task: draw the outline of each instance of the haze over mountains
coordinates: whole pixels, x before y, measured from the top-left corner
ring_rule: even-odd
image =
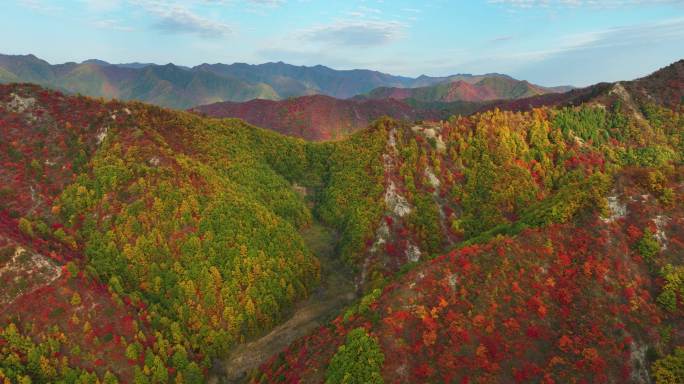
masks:
[[[518,81],[504,75],[460,76],[455,82],[419,88],[377,88],[369,93],[345,100],[322,96],[308,96],[279,101],[255,100],[243,103],[223,102],[195,107],[193,111],[216,117],[233,117],[289,135],[301,137],[310,140],[326,140],[339,138],[362,129],[371,121],[382,116],[411,121],[422,120],[444,120],[453,115],[468,115],[475,112],[496,108],[507,110],[529,110],[534,107],[551,106],[575,106],[587,102],[600,102],[610,105],[606,100],[611,99],[610,92],[619,84],[629,90],[636,97],[659,102],[673,108],[680,103],[683,86],[677,82],[684,78],[684,63],[680,61],[641,79],[616,83],[601,83],[583,88],[560,87],[553,89],[539,87],[524,81]]]
[[[89,96],[142,101],[168,107],[184,109],[200,105],[224,101],[240,102],[255,99],[279,100],[294,97],[320,94],[343,99],[367,93],[373,98],[389,98],[404,88],[424,87],[416,91],[415,99],[423,101],[476,101],[515,98],[544,93],[561,91],[566,88],[546,88],[513,79],[507,76],[498,74],[477,75],[457,75],[445,77],[430,77],[425,75],[415,78],[397,76],[369,70],[336,70],[320,65],[310,67],[289,65],[281,62],[253,65],[240,63],[230,64],[204,64],[189,68],[172,64],[162,65],[139,63],[113,64],[94,59],[78,63],[51,64],[33,55],[0,55],[0,83],[17,82],[30,82],[71,93],[78,93]],[[456,91],[443,90],[460,87],[473,88]],[[372,92],[379,87],[390,89]],[[437,89],[425,88],[437,85]]]
[[[426,102],[483,101],[510,99],[516,99],[550,93],[559,93],[567,91],[573,88],[567,86],[548,88],[535,85],[525,81],[517,80],[505,75],[490,74],[479,76],[472,76],[456,75],[434,84],[412,88],[380,87],[373,90],[367,94],[358,96],[359,98],[376,99],[382,99],[391,98],[401,100],[409,99]]]

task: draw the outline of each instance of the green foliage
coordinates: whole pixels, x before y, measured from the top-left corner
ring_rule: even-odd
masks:
[[[172,114],[151,109],[138,120],[140,130],[113,130],[89,163],[89,172],[81,174],[61,195],[58,202],[62,219],[73,227],[84,244],[89,267],[101,280],[110,282],[113,291],[136,302],[141,299],[148,305],[151,318],[162,338],[179,340],[187,350],[215,357],[243,337],[271,327],[294,301],[306,295],[318,280],[318,264],[298,233],[298,228],[311,223],[311,215],[302,198],[293,191],[289,180],[278,172],[287,170],[289,178],[304,178],[306,153],[303,141],[283,138],[235,121],[202,120],[187,114]],[[164,382],[167,377],[161,361],[150,365],[152,381]],[[277,164],[277,153],[290,153]]]
[[[680,140],[684,126],[684,120],[680,111],[669,109],[651,102],[649,102],[642,105],[641,108],[643,114],[646,118],[654,131],[653,134],[662,140],[667,138],[673,142],[673,144],[683,144],[678,140]]]
[[[442,246],[442,238],[441,233],[439,209],[430,195],[421,193],[414,197],[414,204],[415,208],[411,213],[409,219],[409,225],[419,241],[420,247],[431,253],[438,252]]]
[[[27,219],[23,217],[19,219],[18,226],[21,232],[31,237],[34,237],[35,235],[33,228],[33,224]]]
[[[345,344],[340,347],[332,358],[326,373],[326,384],[335,384],[339,383],[352,384],[379,384],[384,382],[381,375],[381,371],[384,360],[384,356],[376,340],[367,334],[366,330],[362,328],[356,328],[348,333]]]
[[[136,360],[139,358],[140,352],[142,348],[137,342],[133,343],[132,343],[127,346],[125,354],[128,359],[131,360]]]
[[[552,122],[554,126],[559,128],[567,140],[574,140],[575,136],[585,141],[591,141],[593,144],[598,145],[605,143],[610,136],[608,128],[610,127],[609,113],[604,109],[596,107],[589,107],[583,106],[579,108],[563,108],[556,113]]]
[[[516,166],[497,166],[484,155],[482,161],[477,163],[467,174],[468,180],[464,188],[462,226],[467,237],[474,236],[489,229],[501,224],[506,224],[510,222],[508,216],[521,210],[534,201],[537,188],[529,171]]]
[[[552,196],[545,200],[526,209],[521,216],[521,221],[529,226],[541,226],[553,223],[563,223],[568,221],[580,212],[587,209],[594,208],[602,209],[605,204],[604,196],[610,187],[612,179],[605,174],[597,173],[586,179],[569,183],[563,187]]]
[[[68,361],[54,358],[60,350],[61,343],[59,338],[50,336],[39,343],[34,342],[29,336],[23,335],[14,323],[9,323],[4,328],[0,328],[0,340],[4,341],[0,346],[0,383],[6,378],[9,382],[24,383],[51,383],[55,382],[72,383],[96,383],[97,376],[80,369],[73,368]],[[110,381],[116,378],[110,376]]]
[[[343,317],[344,321],[348,321],[353,316],[358,314],[362,316],[366,314],[370,308],[371,305],[376,302],[382,293],[381,289],[376,288],[369,293],[362,297],[359,303],[348,308]]]
[[[565,223],[584,212],[592,212],[597,209],[603,210],[605,203],[604,195],[609,190],[611,177],[598,173],[585,180],[572,182],[566,185],[553,195],[546,199],[533,204],[522,211],[520,219],[513,223],[500,224],[480,233],[459,245],[465,246],[477,243],[484,243],[499,235],[508,236],[515,236],[526,228],[546,226],[555,223]]]
[[[636,245],[636,248],[641,255],[648,261],[652,261],[654,257],[658,254],[660,250],[660,246],[650,229],[646,229],[642,237]]]
[[[667,310],[673,313],[677,311],[677,305],[678,297],[684,297],[684,266],[674,266],[670,264],[666,264],[660,271],[660,275],[665,281],[662,291],[655,300]]]
[[[675,384],[684,382],[684,348],[678,346],[673,353],[655,361],[652,365],[651,369],[653,378],[654,378],[656,384]]]
[[[366,240],[370,238],[382,215],[383,174],[382,153],[385,148],[387,130],[392,123],[388,120],[379,120],[366,131],[359,133],[344,141],[323,145],[325,151],[327,146],[331,146],[331,153],[328,161],[329,169],[324,176],[325,187],[321,193],[317,214],[327,223],[338,229],[343,236],[340,240],[339,251],[343,258],[353,264],[364,249]]]
[[[672,161],[678,159],[678,155],[673,150],[668,147],[660,145],[653,145],[651,146],[632,148],[628,148],[622,156],[622,162],[627,165],[635,165],[645,167],[659,167]]]
[[[59,234],[67,240],[74,240],[66,233],[75,233],[78,241],[83,243],[88,266],[83,268],[108,283],[116,295],[147,304],[151,322],[158,332],[158,342],[167,343],[172,340],[189,352],[189,356],[204,355],[203,367],[233,344],[273,326],[292,303],[308,294],[318,281],[318,263],[300,236],[299,229],[312,223],[312,216],[304,198],[317,202],[317,215],[341,232],[340,252],[349,263],[358,259],[380,218],[382,210],[382,154],[390,121],[379,121],[373,129],[341,142],[321,144],[308,143],[249,126],[237,120],[209,120],[182,113],[169,113],[151,108],[137,119],[139,129],[113,129],[73,184],[65,188],[57,202],[59,216],[69,228]],[[155,357],[147,364],[149,371],[135,380],[166,381],[164,362]],[[202,376],[199,366],[188,365],[181,373],[185,381]],[[145,352],[132,343],[125,352],[130,360]],[[305,186],[311,194],[303,198],[292,189],[293,182]]]

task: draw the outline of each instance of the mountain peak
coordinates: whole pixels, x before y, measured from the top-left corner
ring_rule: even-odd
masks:
[[[92,64],[104,66],[108,66],[111,65],[111,64],[105,61],[97,59],[89,59],[81,62],[81,64]]]

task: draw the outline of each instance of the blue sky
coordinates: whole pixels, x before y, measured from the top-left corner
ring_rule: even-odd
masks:
[[[53,63],[96,58],[116,63],[133,61],[182,64],[283,61],[299,65],[323,64],[338,69],[365,68],[406,76],[499,72],[544,85],[570,84],[580,86],[597,82],[629,79],[644,75],[684,57],[684,0],[354,0],[340,1],[318,0],[18,0],[5,0],[0,15],[0,53],[13,54],[32,53]]]

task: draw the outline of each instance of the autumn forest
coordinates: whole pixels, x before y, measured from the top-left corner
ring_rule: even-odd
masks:
[[[330,111],[297,97],[268,107],[277,112],[261,115],[264,129],[207,108],[181,111],[141,102],[91,97],[31,81],[0,84],[0,383],[444,383],[684,383],[684,60],[642,78],[575,89],[551,90],[498,77],[459,81],[456,87],[493,95],[478,99],[391,99],[391,114],[381,102],[369,112],[346,100],[331,106],[340,118],[306,121],[300,116],[324,116]],[[246,363],[240,356],[259,345],[259,354]],[[442,87],[412,92],[425,98]],[[351,110],[364,115],[345,126]]]

